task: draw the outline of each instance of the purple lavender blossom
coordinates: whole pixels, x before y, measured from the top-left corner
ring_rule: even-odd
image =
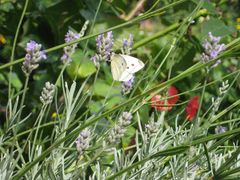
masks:
[[[101,34],[97,36],[96,40],[96,44],[97,52],[100,54],[102,54],[104,45],[104,34]]]
[[[217,57],[221,51],[223,51],[225,48],[225,44],[219,44],[219,43],[221,39],[221,37],[217,37],[213,36],[211,32],[209,32],[208,35],[208,39],[205,39],[204,43],[202,44],[204,49],[204,51],[201,56],[203,61],[206,62],[207,62],[213,59],[217,58]],[[216,63],[211,67],[214,67],[221,63],[221,61],[220,59],[216,61]]]
[[[107,60],[110,60],[112,52],[113,44],[114,43],[112,31],[111,31],[107,33],[107,38],[105,40],[105,55]]]
[[[79,152],[79,155],[82,155],[85,150],[89,147],[90,141],[91,137],[90,139],[91,134],[89,130],[90,129],[84,129],[80,134],[78,138],[75,143],[76,143],[76,147],[78,152]]]
[[[28,55],[29,55],[36,58],[43,59],[47,59],[47,57],[44,51],[40,51],[40,50],[42,46],[41,44],[37,44],[35,41],[31,40],[30,40],[29,44],[28,42],[26,47],[25,49]]]
[[[128,41],[129,40],[125,39],[123,41],[123,45],[124,49],[126,47],[128,47]]]
[[[100,65],[98,60],[99,58],[97,54],[93,55],[95,56],[92,56],[90,60],[93,62],[96,67],[100,67],[98,66]]]
[[[27,53],[34,52],[35,50],[39,50],[39,46],[41,49],[41,45],[37,44],[35,41],[31,40],[27,43],[27,45],[25,49]]]
[[[227,131],[227,127],[221,126],[216,126],[215,131],[216,135],[217,134],[223,133]]]
[[[100,64],[95,62],[104,60],[106,61],[110,61],[112,53],[112,50],[114,42],[113,35],[112,31],[109,32],[108,31],[106,36],[103,34],[98,35],[96,39],[96,44],[97,54],[95,55],[94,56],[95,65],[99,65]]]
[[[30,40],[27,44],[25,49],[27,53],[26,52],[24,63],[23,61],[22,69],[26,76],[27,75],[28,75],[35,69],[39,66],[39,62],[43,59],[47,59],[46,53],[44,51],[40,51],[40,50],[42,46],[43,45],[39,44],[32,40]]]
[[[121,87],[122,85],[122,90],[123,94],[127,94],[130,93],[131,89],[132,90],[134,82],[134,76],[128,81],[122,82]]]
[[[67,43],[75,40],[80,38],[80,35],[79,34],[74,32],[70,30],[69,30],[65,36],[65,42],[67,42]]]
[[[122,54],[126,54],[129,55],[132,48],[133,42],[133,38],[132,34],[130,34],[128,39],[123,39],[123,45],[121,49],[122,53]]]
[[[77,43],[76,43],[65,47],[64,48],[64,53],[61,58],[61,60],[64,64],[65,63],[69,64],[72,60],[71,55],[72,57],[72,53],[73,55],[77,46]],[[76,40],[80,38],[80,35],[79,34],[74,32],[70,30],[69,30],[65,36],[65,42],[68,43],[72,41]]]

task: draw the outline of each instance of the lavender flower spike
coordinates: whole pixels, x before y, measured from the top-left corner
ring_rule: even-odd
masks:
[[[122,53],[122,54],[126,54],[129,55],[133,45],[133,38],[132,34],[130,34],[128,39],[123,39],[123,45],[121,49]]]
[[[103,54],[104,50],[104,34],[101,34],[97,36],[96,41],[96,45],[97,51],[99,54]]]
[[[107,37],[105,41],[105,51],[106,59],[109,60],[110,60],[113,46],[114,40],[113,39],[113,35],[112,31],[111,31],[107,33]]]
[[[40,50],[42,46],[43,45],[39,44],[32,40],[30,40],[25,49],[27,53],[26,52],[24,63],[23,61],[22,69],[26,76],[30,75],[31,72],[39,66],[39,62],[43,59],[47,59],[47,57],[44,51],[40,51]]]
[[[55,85],[50,83],[51,82],[47,82],[46,81],[45,86],[42,91],[41,94],[40,98],[41,102],[45,105],[50,104],[52,102],[55,90]]]
[[[112,31],[109,32],[108,31],[106,36],[103,34],[98,35],[96,39],[96,45],[97,53],[91,58],[96,66],[98,66],[100,61],[110,61],[112,54],[112,50],[114,42],[113,35]]]
[[[204,49],[204,51],[201,56],[203,61],[203,62],[207,62],[211,60],[216,58],[219,54],[219,53],[225,49],[225,44],[219,44],[219,43],[221,39],[222,38],[213,36],[211,32],[209,32],[208,35],[208,39],[205,39],[204,43],[202,44]],[[222,62],[221,61],[220,59],[216,61],[216,63],[211,67],[215,67]]]
[[[132,90],[134,82],[134,76],[128,81],[126,81],[122,82],[121,87],[122,85],[122,91],[124,95],[125,93],[125,95],[129,93],[130,93],[131,89]]]
[[[82,131],[81,132],[77,140],[76,141],[76,146],[77,150],[79,153],[79,155],[82,155],[84,152],[89,146],[91,138],[90,139],[91,134],[89,129],[85,129]]]
[[[108,144],[115,144],[119,142],[120,140],[124,135],[126,131],[126,127],[131,123],[132,116],[131,113],[127,112],[123,112],[118,121],[115,125],[113,129],[111,130],[109,135],[107,139]]]
[[[70,30],[69,30],[65,36],[65,42],[67,42],[67,43],[77,39],[81,37],[80,36],[79,34],[74,32]]]
[[[89,21],[86,21],[83,26],[80,32],[81,33],[72,32],[74,31],[69,30],[65,36],[65,42],[68,43],[76,40],[84,36],[85,32],[87,29],[87,27],[89,23]],[[73,44],[72,44],[68,46],[64,47],[64,53],[61,58],[61,61],[66,64],[68,64],[72,61],[71,57],[75,52],[76,47],[77,49],[77,43]]]
[[[63,63],[67,63],[67,64],[71,62],[73,60],[71,59],[72,53],[73,55],[77,46],[77,43],[76,43],[65,47],[64,48],[64,53],[61,58],[61,60]],[[68,43],[72,41],[76,40],[81,37],[80,36],[79,34],[74,32],[70,30],[69,30],[65,36],[65,42]]]
[[[223,133],[227,131],[227,127],[222,126],[218,125],[220,126],[216,126],[215,131],[216,135],[217,134]]]

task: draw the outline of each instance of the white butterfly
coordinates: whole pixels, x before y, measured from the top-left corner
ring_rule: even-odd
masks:
[[[140,60],[134,57],[126,55],[118,54],[114,54],[111,59],[111,69],[112,75],[114,80],[119,81],[129,81],[132,77],[133,79],[133,74],[140,70],[144,67],[144,63]]]

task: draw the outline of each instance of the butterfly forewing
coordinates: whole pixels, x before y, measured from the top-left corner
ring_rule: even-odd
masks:
[[[123,73],[126,69],[127,64],[123,57],[117,54],[114,54],[111,60],[111,69],[112,75],[114,80],[118,81],[122,81],[121,78],[122,80],[121,76],[122,78]]]
[[[128,71],[128,72],[133,74],[134,73],[135,73],[140,70],[144,67],[144,63],[140,60],[134,57],[126,55],[119,55],[123,57],[126,63],[126,71]]]

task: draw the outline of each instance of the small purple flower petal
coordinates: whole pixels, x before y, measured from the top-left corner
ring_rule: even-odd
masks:
[[[210,57],[213,59],[217,57],[218,53],[216,50],[212,50],[210,53]]]
[[[38,45],[35,41],[31,40],[30,39],[29,43],[27,43],[26,49],[25,49],[28,53],[33,52],[37,50],[39,50],[39,43]]]
[[[79,34],[74,32],[70,30],[69,30],[65,36],[65,42],[69,43],[67,42],[69,42],[77,39],[81,37],[80,36]]]
[[[85,129],[81,132],[80,133],[80,134],[76,141],[75,140],[77,151],[78,149],[79,155],[82,155],[87,148],[89,147],[91,138],[90,135],[91,137],[91,131],[90,133],[89,129]]]
[[[42,59],[46,60],[47,58],[46,53],[43,51],[41,51],[40,54],[41,59]]]
[[[132,34],[130,34],[128,39],[123,39],[123,43],[121,51],[122,51],[122,54],[128,54],[129,55],[132,48],[133,42],[133,38]]]
[[[217,126],[215,129],[215,133],[218,134],[223,133],[227,131],[227,127],[221,126]]]
[[[219,44],[219,43],[221,39],[221,37],[217,37],[213,36],[211,32],[209,32],[208,35],[208,39],[204,40],[204,43],[202,45],[204,49],[204,54],[203,52],[201,56],[203,61],[206,62],[212,59],[218,58],[217,57],[221,51],[222,52],[225,48],[225,44]],[[216,67],[221,61],[222,60],[218,60],[212,67]]]
[[[128,46],[128,41],[129,40],[125,39],[123,41],[123,48],[129,47]]]
[[[96,44],[97,50],[100,54],[103,44],[104,34],[100,34],[102,35],[98,35],[96,39]]]
[[[122,82],[122,90],[123,94],[127,94],[130,93],[131,89],[132,90],[134,82],[134,75],[133,78],[132,78],[128,81]]]

